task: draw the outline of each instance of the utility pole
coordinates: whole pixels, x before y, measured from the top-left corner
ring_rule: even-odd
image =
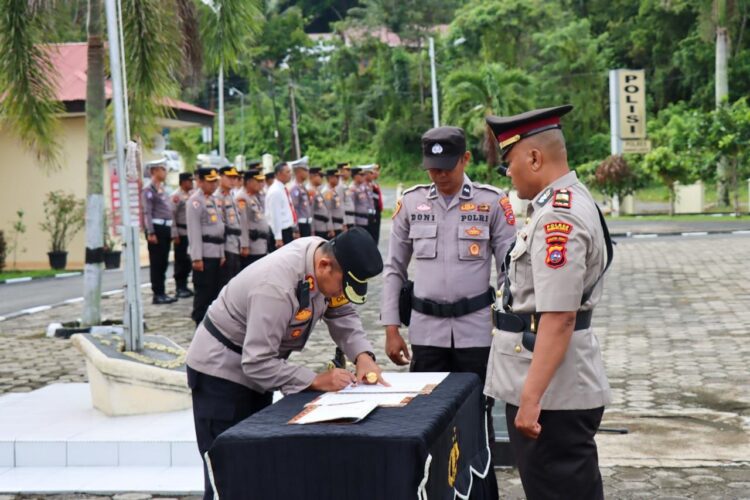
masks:
[[[727,4],[726,0],[715,0],[717,12],[716,39],[715,66],[715,105],[717,109],[723,105],[728,95],[728,80],[727,76],[728,70],[728,43],[727,14]],[[729,187],[727,181],[727,160],[723,155],[719,160],[717,166],[717,200],[720,205],[729,205]]]
[[[219,115],[219,156],[224,159],[225,156],[225,141],[224,118],[224,92],[223,63],[219,65],[218,86]]]
[[[240,139],[240,154],[245,155],[245,137],[244,128],[245,124],[244,111],[244,104],[245,94],[234,87],[229,88],[229,95],[232,96],[239,95],[240,99],[241,108],[240,109],[241,118],[240,129],[241,138]]]
[[[298,160],[301,156],[301,151],[298,130],[297,114],[295,101],[294,94],[294,89],[292,81],[290,80],[288,87],[289,88],[290,106],[292,133],[296,157],[294,158]]]
[[[280,135],[279,130],[279,122],[278,113],[276,105],[275,87],[273,79],[270,70],[266,70],[269,83],[271,97],[272,101],[272,105],[274,120],[274,137],[277,143],[278,155],[279,159],[283,158],[283,149]]]
[[[110,56],[110,67],[112,87],[112,99],[114,110],[117,172],[120,192],[120,205],[125,263],[126,299],[123,330],[126,351],[141,351],[143,347],[143,312],[139,279],[140,260],[139,243],[139,220],[131,221],[130,202],[127,174],[125,164],[126,130],[125,98],[121,63],[123,59],[120,44],[120,28],[115,0],[105,0],[105,5]]]
[[[438,93],[435,62],[434,38],[429,36],[429,51],[431,74],[431,88],[432,98],[433,120],[433,127],[439,127],[439,114]]]

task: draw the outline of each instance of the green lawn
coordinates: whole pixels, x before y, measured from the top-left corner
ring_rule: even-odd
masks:
[[[8,279],[28,277],[36,278],[47,277],[52,277],[57,274],[69,272],[78,272],[81,270],[57,270],[48,269],[44,270],[26,270],[6,271],[0,272],[0,282]]]

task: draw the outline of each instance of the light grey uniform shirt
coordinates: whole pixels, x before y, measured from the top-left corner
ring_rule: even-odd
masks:
[[[270,231],[268,223],[267,223],[262,205],[258,198],[258,195],[251,195],[243,189],[237,194],[236,202],[241,215],[240,219],[242,224],[242,228],[243,234],[247,234],[249,241],[250,255],[264,255],[268,252],[267,239]]]
[[[241,215],[236,204],[231,190],[224,193],[220,187],[214,194],[217,206],[220,210],[225,226],[226,238],[225,245],[225,252],[229,252],[235,254],[239,254],[241,247],[247,248],[249,243],[247,234],[242,234],[241,229]],[[230,234],[227,230],[237,232],[241,234]]]
[[[452,197],[449,204],[439,193],[435,185],[420,185],[405,191],[394,212],[389,245],[389,252],[384,268],[384,288],[381,309],[381,321],[383,325],[399,325],[398,300],[401,287],[408,278],[407,269],[412,258],[414,259],[414,296],[442,303],[454,303],[463,298],[469,298],[488,292],[493,255],[497,271],[499,285],[505,278],[501,270],[503,259],[515,235],[515,220],[505,214],[500,202],[506,195],[495,187],[471,182],[466,175],[461,191]],[[411,344],[441,347],[452,347],[460,348],[487,347],[491,344],[491,326],[490,307],[463,316],[454,318],[434,317],[412,310],[409,337]]]
[[[327,237],[329,231],[333,231],[334,227],[328,207],[325,202],[325,200],[320,187],[318,188],[311,187],[311,202],[313,225],[314,234],[325,237]]]
[[[369,218],[374,212],[372,194],[365,182],[359,184],[353,183],[349,191],[349,196],[352,198],[354,207],[354,223],[357,225],[365,226],[369,224]]]
[[[354,203],[352,198],[350,195],[349,187],[344,182],[342,177],[337,185],[336,190],[343,205],[345,213],[345,223],[348,227],[354,225]]]
[[[201,260],[205,258],[224,258],[224,244],[215,242],[203,242],[203,236],[224,240],[224,225],[221,214],[217,206],[213,195],[205,196],[202,190],[198,189],[192,194],[188,200],[186,211],[189,245],[188,250],[192,260]]]
[[[333,189],[327,184],[320,190],[323,194],[324,201],[328,210],[331,215],[331,218],[334,231],[342,230],[345,222],[345,212],[342,200],[341,200],[338,189]]]
[[[602,297],[603,281],[597,282],[606,265],[606,244],[595,202],[586,188],[577,179],[575,172],[571,172],[558,179],[541,193],[529,206],[530,217],[524,228],[519,231],[511,256],[509,271],[513,313],[584,311],[592,310]],[[553,410],[591,409],[606,405],[611,401],[610,389],[603,365],[599,343],[591,328],[574,331],[567,351],[541,401],[542,409]],[[518,405],[533,353],[522,347],[521,334],[495,330],[494,333],[485,389],[487,395]],[[581,303],[584,293],[592,289],[596,282],[596,287],[586,303]]]
[[[172,195],[171,199],[172,201],[173,211],[172,216],[173,222],[171,234],[173,238],[179,236],[187,236],[187,227],[186,206],[188,198],[194,193],[194,189],[188,192],[178,188]]]
[[[344,352],[349,359],[355,359],[361,352],[372,352],[372,347],[366,336],[361,321],[352,304],[348,303],[334,307],[320,292],[314,277],[314,251],[325,241],[317,236],[298,239],[249,266],[229,282],[208,309],[207,315],[220,332],[231,342],[243,348],[241,355],[229,349],[213,337],[202,324],[197,329],[187,354],[187,364],[195,370],[244,385],[256,391],[263,392],[279,389],[285,394],[296,393],[310,386],[316,375],[310,368],[292,363],[287,360],[290,353],[303,350],[316,323],[321,319],[326,322],[332,339]],[[296,295],[298,283],[306,279],[312,282],[307,308],[301,308]]]
[[[297,217],[297,223],[311,223],[311,211],[310,198],[306,186],[298,183],[295,181],[289,190],[290,195]]]
[[[157,188],[154,184],[150,184],[142,190],[143,222],[143,226],[148,235],[154,233],[154,219],[160,219],[164,221],[172,221],[172,205],[170,197],[162,184]]]

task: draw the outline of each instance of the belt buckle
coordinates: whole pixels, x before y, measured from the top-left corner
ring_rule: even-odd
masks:
[[[496,317],[496,313],[498,313],[498,309],[496,303],[492,303],[494,304],[491,304],[491,320],[493,329],[497,329]]]

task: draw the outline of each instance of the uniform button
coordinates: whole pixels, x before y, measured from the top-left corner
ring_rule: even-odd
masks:
[[[516,345],[514,350],[515,350],[516,353],[520,353],[522,349],[520,345]]]

